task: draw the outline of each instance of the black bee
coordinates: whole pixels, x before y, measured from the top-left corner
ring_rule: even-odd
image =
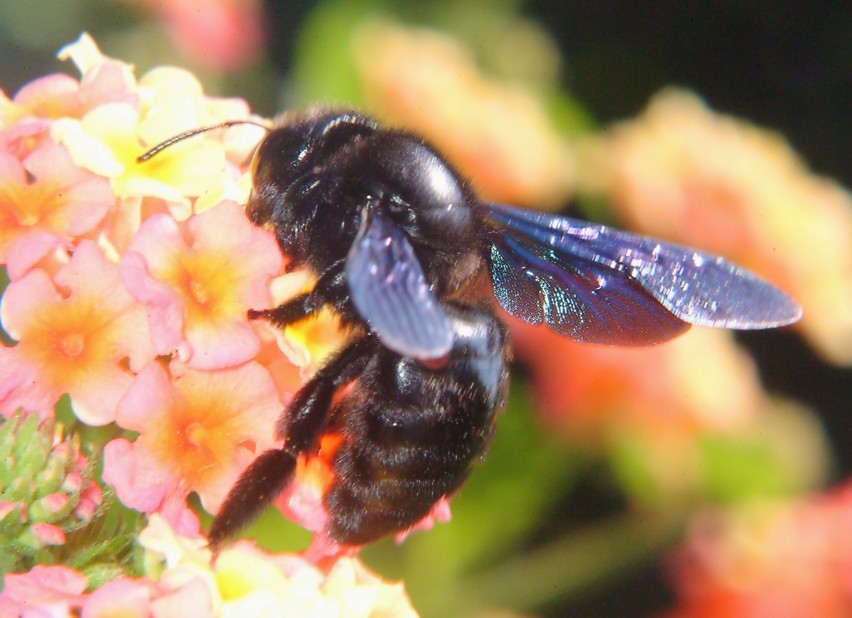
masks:
[[[370,118],[354,112],[321,109],[287,117],[260,142],[253,160],[253,191],[246,209],[253,222],[273,231],[292,268],[306,268],[318,278],[314,288],[273,309],[249,312],[249,317],[265,319],[279,327],[299,322],[330,306],[352,333],[351,340],[298,391],[275,427],[282,447],[262,453],[233,487],[210,529],[209,542],[214,549],[260,512],[291,481],[299,455],[316,453],[322,436],[333,433],[341,438],[332,462],[334,480],[323,500],[329,517],[324,534],[341,545],[361,545],[407,529],[427,515],[436,502],[456,491],[487,447],[507,390],[508,337],[490,302],[492,294],[509,314],[580,341],[625,345],[645,345],[665,341],[696,325],[743,329],[769,328],[796,322],[802,311],[785,293],[720,257],[594,224],[480,201],[459,174],[429,145],[412,133],[385,128]],[[178,135],[141,158],[148,158],[172,142],[199,132]]]

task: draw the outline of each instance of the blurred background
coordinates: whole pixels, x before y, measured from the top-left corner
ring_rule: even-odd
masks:
[[[845,484],[852,468],[852,423],[848,419],[852,372],[852,201],[843,186],[852,182],[848,145],[852,140],[852,5],[836,2],[520,2],[267,1],[255,0],[80,1],[55,3],[0,0],[0,86],[9,97],[34,77],[71,69],[55,59],[56,50],[87,30],[107,54],[136,64],[137,76],[160,64],[191,68],[210,94],[244,97],[264,117],[321,102],[357,106],[393,124],[417,130],[438,146],[486,198],[599,220],[728,255],[777,283],[803,303],[806,319],[797,328],[735,335],[697,330],[674,342],[648,350],[622,350],[572,344],[535,329],[512,323],[517,358],[510,401],[489,456],[453,502],[453,523],[413,535],[400,547],[389,540],[364,550],[364,559],[387,578],[402,578],[423,615],[649,616],[740,616],[748,607],[763,615],[839,616],[852,614],[852,525],[852,501]],[[253,531],[263,545],[277,549],[304,542],[304,536],[270,515]]]

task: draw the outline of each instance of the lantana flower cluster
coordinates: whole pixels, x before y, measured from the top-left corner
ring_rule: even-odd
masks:
[[[179,535],[156,513],[138,537],[146,552],[152,576],[140,577],[119,576],[92,590],[87,589],[87,580],[78,572],[64,565],[40,565],[25,573],[6,575],[0,598],[0,616],[132,616],[162,618],[189,616],[201,618],[259,616],[344,616],[358,618],[380,616],[417,617],[401,584],[386,583],[369,571],[354,557],[342,557],[323,570],[297,555],[271,555],[259,550],[251,542],[241,541],[223,550],[214,562],[202,538]]]
[[[334,341],[318,352],[293,328],[291,340],[277,335],[267,325],[247,320],[247,310],[269,308],[276,296],[298,292],[305,278],[284,273],[284,259],[272,234],[251,224],[242,209],[251,187],[247,164],[264,131],[255,125],[210,132],[174,144],[147,161],[137,161],[145,151],[182,131],[250,117],[245,101],[205,96],[197,79],[185,70],[160,66],[137,78],[131,66],[103,55],[91,38],[85,35],[59,52],[60,59],[73,61],[82,75],[79,80],[58,73],[34,80],[10,98],[0,92],[0,256],[10,279],[0,306],[3,330],[15,343],[0,348],[0,414],[7,418],[24,413],[51,424],[57,402],[66,394],[77,423],[114,430],[103,449],[103,482],[127,507],[161,520],[170,533],[203,546],[197,514],[186,505],[189,494],[196,494],[205,510],[215,514],[238,475],[261,452],[274,446],[272,427],[295,389]],[[91,583],[66,566],[40,567],[28,574],[7,576],[2,600],[25,603],[52,598],[62,607],[79,608],[115,599],[138,598],[151,605],[189,602],[196,578],[173,574],[172,561],[158,579],[117,581],[84,596]],[[341,596],[360,595],[361,579],[382,588],[354,562],[347,577],[312,570],[292,561],[275,572],[294,579],[312,577],[317,590],[331,584]],[[320,501],[312,511],[299,515],[319,531],[324,513]],[[221,599],[206,599],[208,615],[221,615]],[[259,557],[251,564],[274,563],[279,558]],[[230,561],[222,554],[218,573]]]

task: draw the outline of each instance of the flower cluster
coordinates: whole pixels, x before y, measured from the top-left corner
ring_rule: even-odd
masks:
[[[676,608],[666,615],[672,618],[711,616],[722,618],[738,616],[775,616],[784,618],[829,617],[849,616],[852,610],[852,488],[848,483],[827,494],[793,501],[752,503],[735,511],[706,513],[692,522],[685,545],[669,563],[669,571],[679,594],[679,602]]]
[[[248,542],[240,542],[226,549],[212,562],[209,550],[203,547],[203,539],[176,534],[163,519],[155,515],[139,536],[150,563],[148,570],[157,577],[117,577],[88,593],[86,577],[66,566],[37,566],[25,574],[7,574],[0,597],[0,616],[130,616],[168,618],[176,616],[220,617],[265,616],[341,616],[356,618],[382,616],[417,617],[401,585],[385,583],[354,558],[342,558],[323,570],[295,555],[274,556],[264,553]]]
[[[105,448],[105,477],[125,504],[146,513],[165,512],[178,530],[190,532],[198,525],[184,503],[189,492],[197,491],[205,508],[215,513],[232,481],[259,451],[272,446],[268,429],[282,409],[282,397],[269,370],[255,360],[264,345],[260,327],[247,321],[246,310],[270,305],[269,281],[281,272],[282,258],[273,236],[249,223],[239,203],[245,200],[248,181],[244,167],[258,131],[229,132],[230,142],[205,136],[177,144],[146,163],[136,160],[147,148],[183,130],[248,115],[244,102],[206,98],[194,77],[177,69],[157,68],[136,81],[129,66],[103,56],[86,35],[59,54],[74,61],[83,74],[80,83],[61,75],[39,79],[3,103],[4,171],[0,193],[4,216],[0,251],[11,279],[2,302],[3,328],[18,344],[1,350],[0,411],[7,416],[20,409],[48,418],[60,396],[67,393],[76,418],[90,426],[111,424],[140,433],[135,443],[119,437]]]
[[[158,67],[137,79],[131,66],[104,56],[91,38],[85,35],[59,53],[79,67],[81,80],[54,74],[31,82],[11,98],[0,92],[0,261],[10,278],[0,306],[3,330],[15,343],[0,348],[0,414],[9,419],[28,414],[23,426],[52,424],[57,402],[66,395],[76,424],[104,428],[102,479],[126,507],[160,520],[170,531],[201,547],[198,517],[186,500],[195,493],[204,509],[215,514],[237,477],[259,453],[274,446],[272,427],[298,385],[342,339],[326,320],[277,333],[264,323],[247,320],[248,309],[263,309],[310,284],[301,273],[284,274],[284,259],[272,233],[252,225],[242,210],[250,189],[249,158],[263,131],[254,125],[207,133],[171,145],[147,161],[137,160],[145,151],[183,131],[248,117],[250,111],[244,101],[206,97],[196,77],[178,68]],[[252,596],[248,608],[292,605],[292,595],[304,594],[303,579],[343,615],[365,616],[384,603],[384,594],[356,562],[336,563],[323,571],[295,558],[269,558],[257,550],[224,551],[214,572],[208,566],[210,554],[194,558],[192,570],[170,564],[159,577],[139,580],[122,577],[86,594],[98,584],[66,566],[39,566],[24,575],[8,574],[2,598],[8,608],[40,602],[97,615],[135,600],[154,615],[175,615],[174,608],[194,607],[187,615],[227,615],[230,600]],[[35,495],[24,507],[4,495],[2,522],[20,521],[19,536],[45,544],[60,543],[63,529],[44,516],[69,511],[89,518],[97,497],[87,485]],[[325,515],[321,499],[299,514],[312,530],[321,531]],[[246,567],[270,571],[261,600],[245,591],[255,576]],[[305,330],[325,329],[315,348]],[[68,484],[81,473],[74,466],[61,481]],[[5,433],[15,432],[16,420],[6,420]],[[186,574],[204,563],[207,575]],[[242,608],[230,610],[230,615],[253,615]],[[4,477],[2,491],[18,486]],[[308,594],[301,603],[319,603]],[[202,594],[205,585],[220,592]]]

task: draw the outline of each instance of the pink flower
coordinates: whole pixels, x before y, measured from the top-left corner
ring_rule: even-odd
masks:
[[[135,303],[122,286],[117,266],[107,261],[93,241],[82,241],[68,264],[58,271],[53,280],[42,270],[34,270],[9,285],[3,297],[0,309],[4,329],[19,342],[16,346],[2,350],[4,361],[0,367],[0,411],[7,415],[20,408],[45,414],[63,393],[69,393],[75,414],[89,424],[101,425],[114,421],[116,405],[132,381],[132,374],[127,370],[136,371],[153,357],[143,309]]]
[[[3,589],[0,593],[0,614],[3,618],[22,615],[27,617],[40,618],[69,616],[71,608],[79,606],[87,584],[85,577],[71,568],[58,566],[36,566],[31,571],[22,574],[6,573],[3,579]]]
[[[669,570],[679,595],[678,607],[666,615],[672,618],[766,616],[781,618],[840,618],[852,615],[852,487],[848,483],[830,493],[796,501],[746,505],[734,511],[705,513],[693,522],[685,545],[671,562]]]
[[[21,163],[10,155],[0,152],[0,262],[7,262],[9,274],[12,280],[18,279],[49,251],[91,230],[103,219],[114,200],[108,181],[81,169],[74,165],[67,151],[53,142],[45,142]]]
[[[217,0],[212,2],[195,0],[175,0],[161,1],[145,0],[145,4],[160,14],[174,43],[197,62],[209,67],[221,70],[238,70],[258,58],[265,36],[262,25],[262,4],[257,0]]]
[[[63,60],[72,59],[82,74],[82,79],[78,81],[64,74],[53,74],[36,79],[23,86],[11,100],[4,97],[0,98],[0,118],[11,124],[25,118],[40,118],[81,117],[86,111],[105,103],[123,102],[136,103],[138,95],[134,92],[136,85],[129,65],[103,56],[90,36],[84,32],[76,42],[61,49],[57,56]]]
[[[72,59],[82,74],[81,82],[65,74],[53,74],[36,79],[25,85],[10,100],[0,89],[0,125],[4,130],[0,132],[0,147],[24,159],[49,132],[55,120],[62,118],[80,118],[93,108],[106,103],[124,103],[137,106],[139,95],[135,92],[136,83],[130,66],[103,56],[90,36],[84,33],[77,42],[67,46],[59,52],[58,57],[63,60]]]
[[[214,369],[232,366],[245,362],[257,354],[260,348],[260,341],[246,318],[248,308],[261,308],[269,305],[268,280],[281,268],[281,254],[272,236],[250,223],[239,206],[232,202],[223,202],[214,208],[192,218],[184,226],[165,215],[151,217],[140,228],[122,262],[122,274],[127,288],[141,302],[148,306],[152,337],[159,354],[167,354],[176,350],[180,359],[194,369]]]
[[[272,446],[272,426],[283,408],[269,372],[254,362],[233,369],[205,372],[189,370],[178,376],[170,376],[158,363],[152,363],[142,370],[120,404],[117,417],[118,424],[141,434],[134,443],[116,439],[105,447],[104,480],[114,486],[119,497],[126,505],[146,513],[171,511],[171,523],[183,516],[181,508],[188,493],[196,491],[207,511],[216,512],[238,476],[259,453]]]

